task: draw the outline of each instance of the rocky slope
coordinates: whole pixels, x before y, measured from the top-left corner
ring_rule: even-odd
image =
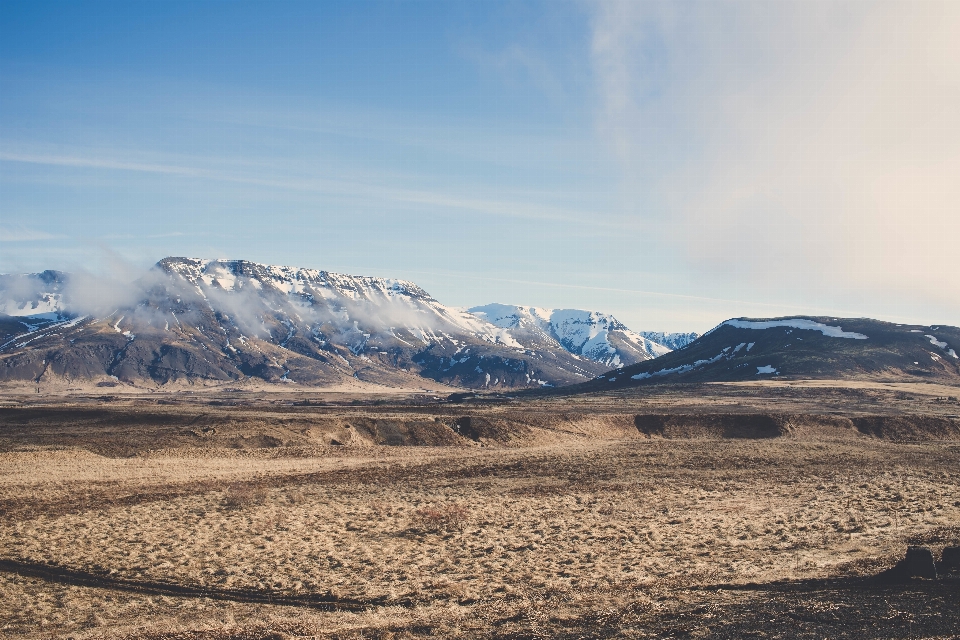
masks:
[[[790,317],[769,319],[730,319],[685,347],[655,360],[619,368],[571,391],[610,389],[658,383],[751,381],[767,379],[841,379],[914,380],[960,384],[960,328],[948,326],[901,325],[867,319],[845,319],[818,317]]]
[[[470,313],[502,329],[514,340],[525,345],[541,345],[556,349],[561,349],[611,368],[633,364],[661,356],[696,338],[696,334],[668,334],[652,332],[640,333],[633,332],[611,315],[589,311],[570,309],[547,309],[499,304],[490,304],[469,309]]]
[[[38,274],[0,275],[0,318],[7,316],[21,317],[30,315],[36,319],[57,319],[66,305],[63,294],[67,275],[58,271],[48,270]]]
[[[324,271],[264,265],[245,261],[166,258],[121,294],[109,299],[123,301],[95,308],[70,289],[70,276],[54,272],[24,276],[0,276],[0,297],[6,315],[0,315],[0,381],[88,380],[153,385],[176,383],[218,384],[251,379],[325,387],[351,378],[391,386],[414,387],[424,378],[449,385],[473,388],[503,388],[556,386],[586,381],[620,363],[639,361],[670,350],[629,330],[609,316],[578,311],[550,332],[531,326],[529,331],[443,305],[413,282],[338,274]],[[577,324],[584,317],[591,325]]]

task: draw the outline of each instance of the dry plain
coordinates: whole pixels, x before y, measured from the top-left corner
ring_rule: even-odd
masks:
[[[960,543],[960,390],[929,385],[837,384],[673,386],[595,396],[447,401],[432,397],[215,392],[194,394],[31,397],[8,395],[0,412],[0,634],[9,637],[137,638],[670,637],[955,637],[960,627],[960,581],[948,579],[892,585],[870,579],[902,556],[907,544],[923,544],[935,550]]]

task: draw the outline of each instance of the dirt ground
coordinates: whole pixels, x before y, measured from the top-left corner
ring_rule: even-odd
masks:
[[[0,634],[5,637],[139,638],[408,638],[755,637],[788,638],[956,637],[960,630],[960,580],[951,577],[890,585],[871,578],[903,556],[907,544],[923,544],[935,551],[960,543],[960,445],[953,412],[960,412],[948,389],[715,387],[711,386],[575,399],[436,401],[431,397],[243,397],[147,398],[7,396],[0,414]]]

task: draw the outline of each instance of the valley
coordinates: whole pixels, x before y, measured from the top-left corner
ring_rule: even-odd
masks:
[[[960,0],[907,1],[390,0],[125,2],[6,0],[0,3],[0,640],[660,640],[960,640],[960,302],[957,292],[960,179]]]
[[[0,411],[0,506],[4,513],[0,567],[2,633],[15,637],[148,638],[660,637],[682,635],[693,637],[947,637],[960,621],[954,577],[889,585],[871,577],[894,564],[910,543],[939,550],[960,543],[960,393],[944,385],[809,381],[670,385],[556,397],[282,392],[47,396],[5,393]]]
[[[0,317],[0,548],[0,632],[17,637],[118,638],[334,638],[833,637],[946,637],[959,626],[958,579],[943,550],[960,546],[960,328],[902,325],[867,319],[800,317],[726,320],[705,334],[632,331],[608,313],[495,304],[463,309],[443,305],[412,282],[236,261],[166,258],[132,286],[116,309],[85,309],[68,275],[49,272],[0,280],[6,316]],[[886,578],[910,545],[943,560],[934,580]]]

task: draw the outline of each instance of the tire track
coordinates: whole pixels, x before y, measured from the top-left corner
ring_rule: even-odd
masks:
[[[226,589],[213,587],[191,586],[171,582],[129,579],[41,563],[4,559],[0,559],[0,572],[17,574],[22,577],[36,578],[49,582],[74,586],[89,587],[147,595],[155,595],[185,598],[205,598],[233,602],[309,608],[327,611],[364,611],[374,607],[386,605],[410,607],[412,603],[405,601],[389,601],[377,599],[367,601],[337,597],[331,593],[296,595],[266,590],[242,589]]]

